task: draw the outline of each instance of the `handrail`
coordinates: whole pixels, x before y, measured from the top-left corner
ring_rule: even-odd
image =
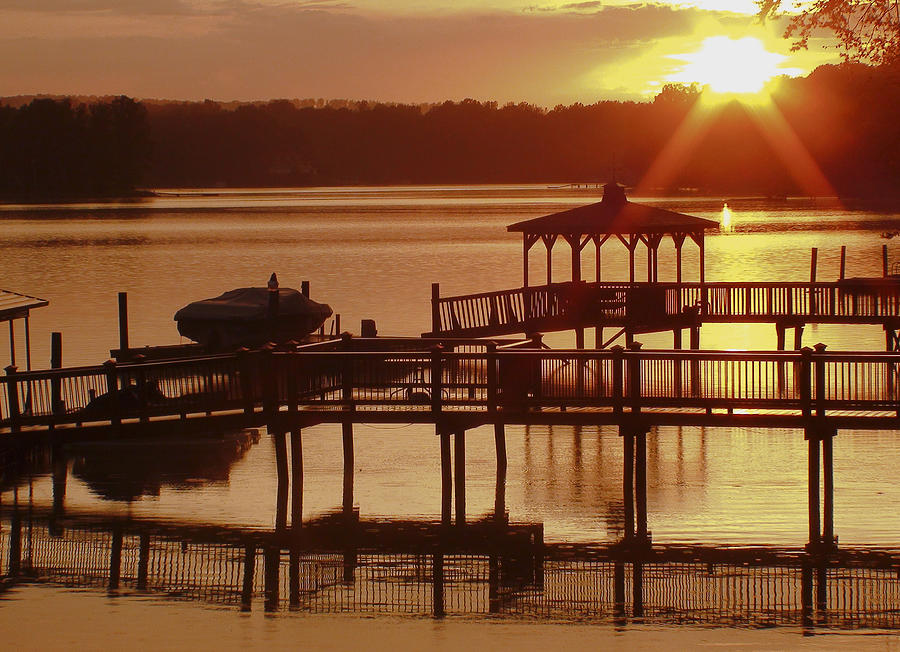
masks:
[[[10,369],[0,379],[0,425],[17,430],[23,426],[105,421],[116,424],[125,419],[242,409],[253,419],[260,404],[270,416],[284,406],[379,406],[387,409],[404,404],[439,410],[451,405],[476,410],[524,410],[532,407],[565,405],[634,410],[648,407],[802,409],[805,415],[838,409],[900,411],[900,354],[887,352],[779,351],[629,350],[618,347],[599,351],[498,348],[486,342],[486,350],[370,351],[264,351],[187,360],[21,372]]]
[[[483,335],[529,329],[529,325],[538,325],[545,329],[572,328],[582,325],[636,323],[665,325],[665,319],[686,318],[705,320],[727,318],[778,320],[802,317],[838,319],[863,319],[900,317],[900,282],[889,279],[875,284],[849,281],[823,282],[690,282],[686,283],[568,282],[446,297],[433,296],[433,311],[436,329],[428,335],[463,333]]]

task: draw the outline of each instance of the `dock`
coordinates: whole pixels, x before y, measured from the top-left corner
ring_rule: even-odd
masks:
[[[126,354],[103,365],[21,372],[12,364],[0,379],[0,440],[13,445],[51,444],[130,437],[178,438],[198,433],[264,426],[275,442],[280,505],[291,495],[292,521],[302,520],[303,430],[321,423],[341,424],[344,468],[343,511],[353,509],[354,424],[428,424],[433,426],[441,468],[441,524],[465,527],[469,522],[466,504],[466,432],[489,424],[493,430],[498,488],[505,486],[507,425],[617,426],[623,445],[624,547],[645,550],[653,545],[647,505],[647,433],[656,426],[792,428],[808,441],[805,465],[808,470],[808,549],[827,556],[838,550],[834,521],[834,441],[841,429],[899,430],[900,418],[900,281],[888,277],[886,248],[883,279],[846,279],[842,254],[841,279],[830,284],[816,281],[815,250],[809,283],[708,283],[704,275],[704,233],[718,223],[629,202],[620,187],[607,183],[602,202],[509,226],[524,236],[523,287],[512,290],[443,298],[436,283],[432,290],[432,330],[418,338],[340,336],[308,343],[280,342],[249,350],[158,359]],[[769,351],[701,351],[700,327],[711,323],[774,322],[778,336],[777,349]],[[885,351],[830,351],[824,343],[800,349],[802,328],[808,323],[877,324],[885,328]],[[629,251],[629,282],[613,283],[601,279],[601,246],[608,241],[620,241]],[[571,245],[572,279],[554,284],[550,256],[559,236]],[[665,236],[673,240],[677,254],[676,283],[658,281],[658,249]],[[547,248],[547,284],[529,286],[529,250],[541,240]],[[575,330],[576,348],[551,351],[543,344],[542,331]],[[681,248],[692,241],[699,247],[697,282],[683,279]],[[641,333],[673,332],[673,349],[647,350],[634,338]],[[592,241],[597,248],[595,281],[581,280],[581,250]],[[647,283],[635,281],[635,253],[640,244],[648,249]],[[120,353],[128,354],[126,301],[120,296]],[[585,349],[584,328],[598,332],[595,347]],[[794,350],[786,349],[786,329],[795,329]],[[690,347],[682,348],[682,330],[690,330]],[[604,342],[603,328],[612,328],[616,334]],[[503,513],[503,492],[498,492],[498,513]],[[610,345],[623,335],[625,345]]]

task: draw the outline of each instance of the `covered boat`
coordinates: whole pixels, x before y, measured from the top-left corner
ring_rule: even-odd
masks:
[[[234,289],[217,297],[194,302],[180,309],[174,316],[180,334],[215,351],[232,349],[242,346],[257,346],[269,341],[281,342],[291,340],[299,340],[318,329],[332,313],[330,306],[312,301],[294,288],[278,288],[277,281],[270,281],[270,287],[255,287]]]

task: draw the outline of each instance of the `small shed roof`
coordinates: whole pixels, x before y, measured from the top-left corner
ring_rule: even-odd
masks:
[[[31,309],[48,306],[50,301],[6,290],[0,289],[0,322],[21,318],[26,316]]]
[[[563,234],[568,235],[583,234],[594,235],[601,234],[664,233],[684,232],[695,233],[719,227],[719,222],[628,201],[622,188],[616,184],[609,183],[604,186],[604,196],[600,202],[509,225],[507,231],[534,234]]]

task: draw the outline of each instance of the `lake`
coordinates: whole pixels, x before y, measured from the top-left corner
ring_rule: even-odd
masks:
[[[33,366],[48,367],[50,331],[63,332],[65,366],[101,363],[118,344],[116,292],[128,291],[131,345],[179,343],[172,315],[183,305],[237,287],[262,286],[274,271],[285,288],[310,280],[312,298],[331,304],[344,329],[359,333],[360,319],[373,318],[381,335],[417,335],[430,329],[430,283],[438,281],[445,296],[520,286],[522,241],[504,229],[508,224],[599,200],[600,190],[538,186],[469,186],[263,190],[161,191],[159,198],[117,203],[0,207],[0,254],[6,262],[0,287],[50,300],[31,320]],[[806,445],[801,431],[734,428],[659,428],[648,434],[648,511],[654,544],[801,547],[806,541]],[[83,446],[71,450],[65,499],[67,511],[102,518],[146,519],[166,523],[271,530],[276,517],[274,446],[263,430],[256,443],[227,447],[208,458],[148,445]],[[847,276],[881,276],[881,246],[887,243],[890,261],[900,260],[897,243],[882,236],[900,228],[900,212],[853,209],[823,200],[683,197],[634,199],[729,224],[706,239],[707,281],[809,280],[811,247],[818,248],[818,280],[838,278],[841,245],[847,247]],[[616,429],[532,426],[507,428],[509,466],[505,501],[510,522],[542,524],[546,543],[613,543],[621,533],[622,445]],[[356,429],[355,505],[361,519],[427,521],[440,518],[440,459],[433,427],[359,425]],[[900,544],[900,488],[894,479],[900,451],[896,432],[841,431],[835,443],[835,527],[842,546],[894,548]],[[37,604],[89,612],[98,632],[113,629],[116,616],[148,623],[186,615],[198,624],[197,641],[224,626],[251,640],[285,644],[312,616],[289,614],[275,622],[141,596],[105,597],[52,585],[23,585],[4,593],[0,621],[39,619]],[[491,634],[508,643],[531,636],[522,623],[409,623],[392,615],[372,623],[322,616],[313,629],[317,638],[338,627],[377,633],[386,642],[407,634],[417,645],[458,646]],[[323,425],[304,430],[304,520],[323,519],[341,506],[341,435],[339,426]],[[467,439],[468,511],[476,519],[492,514],[495,490],[493,432],[487,427],[471,430]],[[775,328],[770,325],[704,325],[700,345],[710,349],[775,349]],[[826,343],[830,350],[883,350],[884,334],[880,327],[808,326],[802,344]],[[650,625],[620,634],[599,625],[610,645],[653,645],[673,635],[691,646],[722,642],[705,632]],[[38,464],[23,471],[16,487],[4,486],[2,502],[50,508],[54,484],[47,468]],[[626,248],[611,241],[603,247],[605,281],[627,278]],[[753,648],[804,644],[793,628],[773,634],[739,630]],[[591,627],[541,625],[541,640],[590,640]],[[674,280],[674,249],[670,239],[660,249],[660,281]],[[565,280],[571,259],[563,242],[554,249],[554,279]],[[685,244],[685,280],[696,280],[697,248]],[[671,347],[671,333],[639,336],[645,347]],[[532,279],[544,278],[543,247],[532,249]],[[544,338],[554,348],[574,346],[571,332]],[[168,640],[140,626],[133,633],[137,641]],[[585,278],[592,280],[593,254],[585,249]],[[8,343],[2,338],[0,358],[8,361]],[[637,279],[646,275],[639,255]],[[17,332],[20,361],[24,338]]]

